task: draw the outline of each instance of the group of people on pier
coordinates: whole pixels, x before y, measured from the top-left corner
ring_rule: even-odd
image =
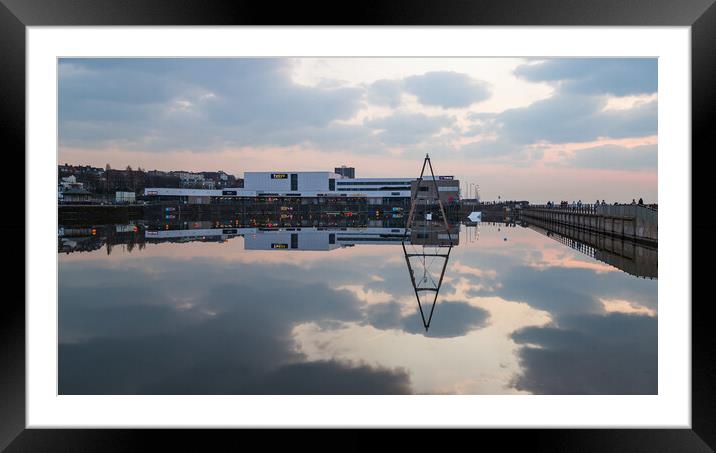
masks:
[[[584,207],[590,208],[598,206],[604,206],[608,204],[602,199],[601,202],[597,199],[594,204],[583,204],[581,200],[569,202],[567,201],[560,201],[559,207],[565,209],[580,209]],[[634,199],[632,199],[631,205],[644,205],[643,199],[639,198],[638,202]],[[548,201],[546,205],[549,208],[553,208],[557,205],[552,201]],[[619,204],[618,202],[613,202],[615,206]]]
[[[570,203],[566,201],[562,201],[559,203],[559,207],[562,208],[571,208],[575,209],[577,208],[581,208],[587,205],[583,205],[581,199],[576,202],[573,201]],[[556,206],[557,205],[553,202],[548,200],[547,205],[548,208],[552,208]],[[599,203],[597,200],[597,205],[599,205]]]

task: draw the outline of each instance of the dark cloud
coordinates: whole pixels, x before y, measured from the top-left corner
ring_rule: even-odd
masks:
[[[400,328],[402,317],[400,304],[393,302],[388,302],[386,303],[373,304],[366,307],[366,312],[365,319],[368,324],[378,329],[384,330]],[[422,321],[417,321],[420,326]]]
[[[152,288],[142,288],[121,286],[85,287],[59,285],[59,298],[62,302],[58,308],[60,338],[66,340],[91,338],[98,335],[110,337],[121,336],[139,336],[157,333],[163,329],[174,332],[207,316],[197,311],[167,310],[172,302],[165,294]]]
[[[657,287],[652,280],[637,279],[623,272],[599,273],[590,269],[559,267],[536,268],[522,265],[517,265],[499,274],[499,285],[485,285],[482,289],[470,291],[469,296],[497,296],[507,300],[524,302],[535,308],[549,312],[554,317],[583,314],[604,314],[604,309],[600,299],[613,299],[628,300],[655,310],[657,306]],[[483,281],[479,279],[474,280],[476,284]]]
[[[605,109],[608,99],[596,96],[558,94],[522,108],[509,109],[501,113],[482,117],[481,122],[470,134],[494,131],[497,135],[462,146],[460,150],[469,156],[487,158],[508,156],[512,158],[526,157],[532,160],[541,160],[540,147],[548,143],[555,144],[575,142],[587,142],[603,138],[616,139],[657,135],[658,106],[656,101],[638,104],[629,109]],[[656,148],[641,147],[632,149],[610,145],[589,150],[575,160],[560,162],[560,165],[570,165],[588,168],[613,168],[638,169],[656,167]]]
[[[559,318],[559,327],[532,327],[520,330],[512,335],[514,342],[524,345],[519,351],[521,373],[515,377],[514,385],[518,389],[538,394],[656,394],[658,390],[658,357],[657,320],[653,317],[615,313],[602,316],[588,315]]]
[[[463,108],[488,99],[490,95],[490,90],[487,83],[472,78],[465,74],[446,71],[436,71],[417,76],[411,76],[404,79],[404,86],[406,91],[415,95],[422,104],[447,108]]]
[[[657,59],[555,59],[519,66],[515,71],[516,75],[533,82],[547,82],[555,85],[555,95],[523,107],[510,109],[496,114],[488,113],[470,115],[470,119],[480,121],[467,133],[471,135],[484,132],[492,132],[494,137],[464,146],[460,150],[471,156],[486,158],[505,157],[534,161],[542,159],[542,152],[534,149],[528,151],[525,147],[549,143],[588,142],[603,138],[615,139],[648,136],[657,134],[657,101],[638,103],[628,109],[606,109],[609,95],[624,96],[656,93],[657,87]],[[628,152],[620,153],[618,148],[607,149],[597,158],[588,152],[572,162],[564,164],[594,168],[650,168],[654,160],[647,156],[648,152],[640,153]]]
[[[463,336],[471,331],[486,327],[489,319],[489,312],[479,307],[473,306],[465,302],[438,301],[435,306],[429,329],[426,333],[423,326],[421,317],[416,308],[415,313],[402,319],[402,326],[404,330],[411,333],[422,334],[429,337],[449,338]],[[432,303],[423,304],[423,309],[426,319],[428,318]]]
[[[572,159],[566,161],[565,165],[583,168],[595,168],[621,170],[657,170],[658,152],[657,145],[646,145],[630,148],[614,145],[606,145],[577,151]]]
[[[293,326],[306,322],[360,322],[362,318],[362,303],[349,292],[332,290],[323,284],[298,282],[271,277],[271,271],[265,267],[248,269],[240,265],[217,265],[203,260],[175,261],[166,262],[161,274],[149,275],[141,269],[126,269],[106,297],[101,295],[108,290],[105,286],[92,288],[73,286],[68,281],[91,281],[92,272],[74,269],[89,280],[69,278],[67,268],[60,280],[60,301],[59,390],[61,394],[134,394],[175,393],[179,394],[312,393],[410,393],[410,380],[406,372],[332,360],[312,362],[295,348],[292,332]]]
[[[540,394],[652,394],[656,392],[657,375],[657,317],[607,312],[599,299],[616,299],[630,301],[653,310],[657,310],[657,286],[654,281],[635,278],[625,273],[598,273],[593,270],[556,267],[549,267],[541,269],[523,266],[517,258],[509,267],[497,272],[496,284],[492,284],[491,277],[471,277],[471,283],[483,286],[468,292],[469,296],[495,296],[511,301],[523,302],[550,315],[552,323],[543,327],[528,327],[513,333],[512,338],[520,347],[518,351],[521,370],[512,383],[518,389]],[[467,257],[462,259],[466,264],[477,266]],[[533,259],[541,259],[541,253],[534,253]],[[493,259],[494,255],[483,258]]]
[[[409,374],[404,369],[390,370],[383,368],[378,368],[364,364],[341,363],[334,361],[318,361],[316,362],[290,364],[282,367],[249,386],[249,393],[262,394],[356,394],[364,395],[371,394],[408,394],[412,393]]]
[[[299,144],[308,140],[306,132],[327,126],[334,120],[351,118],[359,109],[362,90],[357,88],[306,87],[292,83],[289,62],[281,59],[63,59],[60,63],[59,101],[60,107],[60,145],[75,145],[119,142],[131,147],[150,150],[173,149],[188,149],[199,150],[228,145],[242,146],[249,145]]]
[[[543,141],[554,143],[581,142],[593,141],[599,138],[621,138],[649,136],[657,133],[657,101],[638,105],[630,109],[622,110],[604,110],[607,100],[603,97],[580,95],[557,94],[547,99],[536,102],[527,107],[506,110],[498,115],[495,119],[500,135],[515,143],[528,144]]]
[[[655,59],[591,59],[555,59],[519,66],[514,73],[530,81],[554,83],[556,90],[554,95],[525,107],[511,109],[495,114],[482,114],[471,118],[481,120],[481,130],[491,130],[497,134],[496,138],[464,147],[476,155],[489,157],[512,154],[521,150],[523,146],[542,142],[553,143],[587,142],[603,138],[643,137],[657,134],[657,101],[636,104],[632,108],[620,110],[606,108],[609,95],[623,96],[628,95],[651,94],[656,92],[657,70]],[[626,155],[612,154],[613,159],[608,165],[615,166],[634,164]],[[538,155],[529,157],[542,158]]]
[[[608,94],[619,96],[649,94],[657,92],[658,72],[658,60],[654,58],[590,58],[586,59],[559,58],[543,61],[538,63],[519,66],[515,71],[515,75],[534,82],[546,82],[558,84],[559,90],[564,93],[595,94]]]
[[[369,305],[366,310],[366,321],[374,327],[385,330],[390,329],[400,329],[408,333],[424,335],[429,337],[448,338],[463,336],[471,331],[486,327],[489,319],[489,312],[479,307],[473,306],[465,302],[446,301],[439,298],[435,306],[429,330],[425,330],[416,300],[413,314],[402,316],[400,305],[394,302]],[[421,300],[426,321],[428,319],[432,304],[432,299],[425,301]]]
[[[467,157],[486,158],[500,157],[509,155],[513,156],[516,154],[525,150],[525,145],[515,144],[503,138],[497,139],[485,139],[464,145],[460,149],[463,154]]]

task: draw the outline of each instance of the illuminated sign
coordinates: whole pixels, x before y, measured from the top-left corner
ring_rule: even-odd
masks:
[[[271,179],[286,179],[288,178],[288,174],[284,173],[272,173],[271,175]]]
[[[156,191],[147,191],[147,195],[158,195],[158,192]]]
[[[233,190],[224,190],[223,192],[222,190],[222,195],[237,195],[237,191]]]
[[[272,243],[271,246],[272,249],[286,249],[288,248],[288,244],[284,243]]]
[[[230,234],[234,235],[237,234],[238,230],[236,229],[223,229],[222,232],[222,234]]]
[[[452,176],[439,176],[439,180],[452,180],[455,178]]]

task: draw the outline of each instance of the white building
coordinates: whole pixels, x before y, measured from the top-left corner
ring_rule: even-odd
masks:
[[[206,179],[203,174],[190,172],[180,171],[175,172],[170,173],[179,177],[182,187],[193,187],[205,189],[213,189],[215,185],[214,180]]]
[[[119,203],[133,203],[136,201],[135,198],[135,192],[120,191],[116,191],[115,196],[115,201]]]
[[[380,245],[387,244],[400,245],[405,233],[405,228],[335,228],[295,227],[289,228],[265,229],[261,228],[209,228],[181,230],[166,230],[146,231],[144,236],[148,239],[163,240],[219,237],[223,239],[239,236],[244,237],[244,249],[249,250],[328,251],[343,247],[350,247],[358,245]]]
[[[313,198],[328,197],[336,198],[340,197],[365,198],[372,204],[381,204],[385,198],[411,198],[411,183],[416,179],[412,178],[358,178],[350,179],[333,172],[300,172],[277,171],[273,172],[246,172],[244,176],[244,188],[228,188],[219,190],[160,188],[145,188],[145,195],[163,197],[289,197]],[[449,178],[452,182],[452,177],[435,177],[440,179]],[[459,187],[459,182],[455,181],[456,187]]]

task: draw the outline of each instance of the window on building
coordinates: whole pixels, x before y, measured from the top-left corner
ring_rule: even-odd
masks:
[[[331,178],[329,180],[329,191],[335,191],[335,179]]]
[[[292,234],[291,235],[291,249],[297,249],[298,247],[298,234],[294,233]]]
[[[298,190],[298,174],[291,174],[290,180],[291,188],[290,190],[294,191]]]

